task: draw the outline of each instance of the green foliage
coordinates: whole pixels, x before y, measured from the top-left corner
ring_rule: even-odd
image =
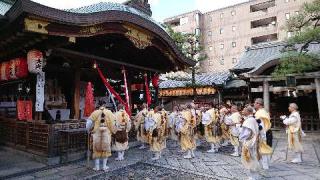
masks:
[[[204,52],[204,47],[200,45],[200,36],[198,36],[194,34],[189,34],[191,33],[185,34],[180,32],[176,32],[169,26],[165,26],[167,32],[171,38],[172,38],[179,49],[185,56],[197,62],[207,59],[207,55]]]
[[[188,87],[192,87],[195,88],[199,86],[196,82],[195,77],[196,72],[199,68],[199,62],[204,60],[208,58],[204,51],[204,47],[200,45],[200,36],[199,36],[195,34],[185,34],[180,32],[176,32],[169,26],[166,27],[168,33],[183,54],[188,58],[193,60],[197,62],[196,66],[191,67],[192,78],[190,84],[187,84]],[[194,97],[196,96],[196,92],[194,88],[193,94],[194,92]]]
[[[277,77],[284,76],[287,74],[292,74],[308,72],[312,71],[316,71],[320,69],[320,61],[319,54],[312,54],[308,53],[308,48],[311,43],[320,43],[320,0],[316,0],[310,3],[305,3],[304,5],[298,14],[292,17],[287,21],[286,28],[288,32],[293,32],[295,35],[288,39],[288,48],[284,52],[279,64],[274,71],[273,76]],[[295,44],[301,44],[301,49],[294,49]]]
[[[298,74],[306,72],[310,72],[316,69],[320,69],[320,56],[316,54],[305,54],[297,52],[288,52],[280,59],[280,63],[276,68],[272,75],[276,77],[283,77],[289,74]]]

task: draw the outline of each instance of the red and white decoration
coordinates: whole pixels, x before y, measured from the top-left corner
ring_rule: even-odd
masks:
[[[43,64],[43,53],[41,51],[37,50],[30,50],[27,55],[27,57],[28,69],[30,73],[36,73],[34,74],[42,72]]]
[[[85,102],[84,113],[84,117],[89,117],[94,110],[95,110],[94,99],[93,90],[91,82],[88,82],[88,84],[86,90]]]
[[[17,119],[20,120],[24,121],[27,120],[32,120],[32,101],[30,100],[18,100],[17,103]]]
[[[18,58],[11,60],[0,64],[0,81],[14,80],[26,77],[28,75],[28,71],[27,60],[24,58]]]

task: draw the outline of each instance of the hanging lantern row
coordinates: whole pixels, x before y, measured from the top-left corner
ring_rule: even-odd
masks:
[[[0,81],[14,80],[26,77],[28,74],[28,69],[27,60],[24,58],[17,58],[6,62],[0,63]]]
[[[216,90],[215,88],[211,87],[204,87],[200,88],[196,88],[197,95],[206,95],[215,94]]]
[[[43,66],[43,54],[41,51],[35,50],[30,50],[27,55],[27,59],[23,58],[18,58],[8,61],[1,63],[0,64],[0,81],[3,81],[14,80],[26,77],[28,75],[28,71],[31,73],[38,73],[42,72]]]
[[[193,94],[193,88],[176,88],[174,89],[161,89],[159,92],[159,96],[161,97],[178,96],[192,96]],[[212,87],[199,87],[201,88],[196,88],[197,95],[208,95],[215,94],[216,90]]]

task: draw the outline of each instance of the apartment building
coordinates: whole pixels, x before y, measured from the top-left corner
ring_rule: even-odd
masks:
[[[260,43],[275,41],[282,41],[293,35],[290,31],[288,33],[284,27],[288,19],[292,16],[299,13],[300,9],[305,2],[311,2],[314,0],[251,0],[246,2],[216,10],[204,13],[202,13],[198,10],[186,13],[173,17],[165,19],[164,23],[172,26],[175,31],[187,33],[196,33],[201,35],[201,44],[205,47],[205,51],[208,56],[207,60],[201,62],[201,69],[203,72],[224,71],[232,68],[237,62],[240,56],[245,51],[246,47]]]

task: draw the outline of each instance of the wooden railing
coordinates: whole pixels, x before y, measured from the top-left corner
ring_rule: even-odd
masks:
[[[0,117],[0,145],[6,145],[25,151],[34,153],[40,155],[49,157],[53,157],[70,151],[74,152],[85,151],[87,146],[87,141],[86,139],[87,135],[85,129],[85,122],[70,122],[61,124],[48,124],[40,122],[32,122],[18,121],[15,119]]]

